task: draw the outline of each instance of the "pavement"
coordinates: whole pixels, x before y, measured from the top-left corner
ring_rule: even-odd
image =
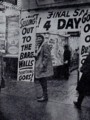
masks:
[[[85,98],[82,104],[82,108],[83,109],[79,110],[73,105],[73,101],[77,99],[78,94],[76,90],[75,90],[77,83],[77,72],[75,69],[70,75],[70,76],[69,80],[59,79],[53,79],[48,81],[48,88],[49,100],[50,101],[41,103],[37,102],[36,97],[42,94],[42,92],[39,83],[35,84],[35,83],[26,82],[22,81],[18,81],[8,78],[10,79],[5,79],[6,87],[4,88],[2,88],[0,95],[0,120],[90,120],[90,98],[88,97]]]

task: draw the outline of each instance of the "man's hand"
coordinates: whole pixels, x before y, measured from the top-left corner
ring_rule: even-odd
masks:
[[[68,63],[68,60],[67,60],[63,63],[66,64]]]

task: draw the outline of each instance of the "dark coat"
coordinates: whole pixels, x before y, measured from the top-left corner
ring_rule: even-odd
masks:
[[[76,89],[77,89],[80,94],[89,95],[90,95],[90,54],[89,54],[86,59],[84,63],[81,68],[82,75],[80,80]]]
[[[63,62],[68,61],[68,65],[70,66],[71,53],[70,50],[65,50],[63,56],[64,60],[65,61]]]
[[[35,78],[38,78],[49,77],[53,75],[53,69],[51,55],[51,51],[49,45],[47,43],[43,43],[45,44],[41,47],[41,50],[37,57],[36,58],[35,72]]]

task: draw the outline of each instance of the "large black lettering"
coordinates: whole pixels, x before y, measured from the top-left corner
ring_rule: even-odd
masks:
[[[90,35],[87,35],[85,38],[85,42],[88,42],[86,43],[90,42]]]
[[[28,42],[32,41],[31,40],[31,36],[25,36],[21,39],[23,39],[23,43]]]
[[[22,81],[20,80],[25,80],[25,75],[21,75],[23,76],[19,76],[19,80]]]
[[[26,44],[21,46],[21,51],[30,50],[31,50],[32,46],[32,44]]]
[[[25,60],[27,61],[21,60],[23,61],[19,61],[19,68],[28,67],[32,67],[34,64],[34,60]]]
[[[24,58],[29,58],[33,57],[34,53],[35,52],[25,52],[24,54]]]
[[[23,28],[22,33],[22,35],[28,34],[33,32],[34,27],[29,27],[31,28]]]
[[[70,11],[65,12],[67,11],[63,11],[61,15],[61,17],[70,17],[69,12]]]
[[[71,17],[70,20],[69,18],[66,26],[66,30],[67,29],[70,27],[72,30],[74,28],[73,19]]]
[[[26,20],[22,19],[21,18],[20,25],[21,25],[20,28],[31,25],[35,24],[36,20],[35,18],[31,18]]]
[[[83,45],[81,49],[81,55],[88,52],[88,47],[86,47]]]
[[[20,69],[23,65],[23,60],[21,61],[19,61],[19,67]]]
[[[34,52],[27,52],[23,53],[23,51],[20,55],[20,60],[21,60],[25,58],[30,58],[34,57]]]
[[[75,9],[73,16],[75,16],[75,17],[79,15],[79,13],[80,9]]]
[[[85,11],[84,9],[80,11],[79,16],[83,14]]]
[[[66,21],[65,19],[59,19],[58,22],[58,27],[56,28],[60,29],[63,29],[65,27]]]
[[[53,13],[53,11],[49,11],[51,12],[48,12],[48,17],[46,18],[50,19],[52,17]]]
[[[83,15],[82,19],[82,23],[84,23],[90,21],[90,12],[89,14],[88,9],[84,15]]]
[[[90,28],[90,24],[86,24],[88,25],[85,25],[84,30],[85,33],[89,32]]]
[[[75,26],[76,29],[78,29],[80,21],[81,21],[81,18],[76,19],[78,18],[74,18]]]
[[[31,73],[27,75],[23,75],[19,76],[19,77],[20,82],[22,80],[30,80],[31,82],[33,75],[32,73]]]
[[[51,25],[50,23],[51,23],[50,19],[48,22],[47,20],[43,27],[44,29],[45,27],[46,31],[50,29]]]
[[[23,28],[22,33],[22,35],[25,35],[26,33],[26,28]]]

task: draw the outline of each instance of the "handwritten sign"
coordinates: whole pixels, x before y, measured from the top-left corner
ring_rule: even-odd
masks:
[[[82,22],[84,22],[84,13],[87,11],[83,9],[64,9],[66,10],[62,9],[56,9],[54,10],[50,9],[52,10],[42,11],[44,12],[39,12],[38,19],[39,23],[38,21],[39,24],[37,30],[38,28],[38,31],[46,32],[51,31],[56,31],[54,30],[65,32],[64,30],[66,30],[66,32],[69,30],[76,31],[74,30],[79,30]],[[83,14],[83,18],[82,16]]]
[[[80,47],[80,66],[79,66],[80,68],[83,64],[87,56],[89,51],[88,51],[90,47],[90,9],[86,9],[86,11],[84,15],[83,16],[83,22],[82,26],[81,35],[80,44],[81,42]],[[80,75],[81,75],[81,74],[80,73]]]
[[[70,33],[73,33],[77,31],[77,33],[81,33],[80,34],[79,36],[76,35],[76,40],[75,37],[73,35],[72,40],[73,38],[74,37],[74,43],[69,41],[70,45],[71,47],[72,45],[72,51],[76,52],[75,51],[75,49],[78,49],[77,40],[77,36],[79,41],[78,43],[80,43],[79,50],[80,51],[79,54],[80,56],[79,67],[81,67],[85,60],[88,54],[88,50],[90,46],[90,9],[86,7],[87,8],[83,7],[85,8],[82,7],[78,7],[80,8],[74,8],[58,9],[53,9],[55,10],[51,9],[46,11],[40,12],[39,11],[37,26],[37,31],[41,33],[46,32],[51,32],[55,33],[54,32],[58,34],[63,35]],[[76,45],[77,45],[77,47],[73,46]],[[69,40],[71,40],[70,38]]]
[[[20,35],[21,37],[19,45],[19,53],[18,68],[18,80],[23,81],[28,81],[33,82],[34,80],[34,67],[35,61],[34,57],[35,51],[35,30],[36,20],[36,16],[32,15],[34,16],[30,16],[30,13],[28,17],[28,15],[28,14],[23,13],[22,17],[21,15],[20,26]],[[25,16],[26,14],[27,16]]]
[[[34,16],[36,16],[37,21],[36,26],[36,33],[45,34],[49,34],[48,43],[52,49],[51,50],[53,66],[54,65],[56,66],[64,64],[63,63],[63,46],[65,43],[65,41],[67,41],[71,47],[71,51],[75,52],[76,49],[78,49],[78,44],[77,40],[79,40],[80,44],[80,50],[79,48],[80,54],[79,52],[80,57],[79,66],[80,68],[86,58],[88,54],[88,49],[90,46],[90,9],[86,7],[86,8],[81,7],[79,8],[75,8],[57,9],[51,9],[39,11],[32,11],[28,12],[29,16],[27,18],[23,17],[20,22],[21,28],[22,38],[21,38],[23,42],[22,42],[21,46],[21,50],[20,59],[24,59],[26,57],[23,57],[24,51],[26,51],[27,46],[31,49],[32,47],[31,43],[32,39],[32,36],[34,37],[35,35],[33,31],[34,31]],[[61,37],[56,37],[59,36],[70,36],[69,42],[66,40]],[[74,45],[73,42],[70,42],[71,39],[74,39]],[[31,55],[31,52],[29,50],[30,54],[29,52],[30,57],[32,54],[33,57],[33,52]],[[52,33],[54,33],[54,35],[50,35]],[[25,45],[27,45],[26,47],[22,46]],[[33,18],[31,18],[30,17],[31,16],[33,16]],[[31,37],[32,32],[33,34]],[[76,39],[75,37],[76,35]],[[33,42],[32,44],[34,44]]]

